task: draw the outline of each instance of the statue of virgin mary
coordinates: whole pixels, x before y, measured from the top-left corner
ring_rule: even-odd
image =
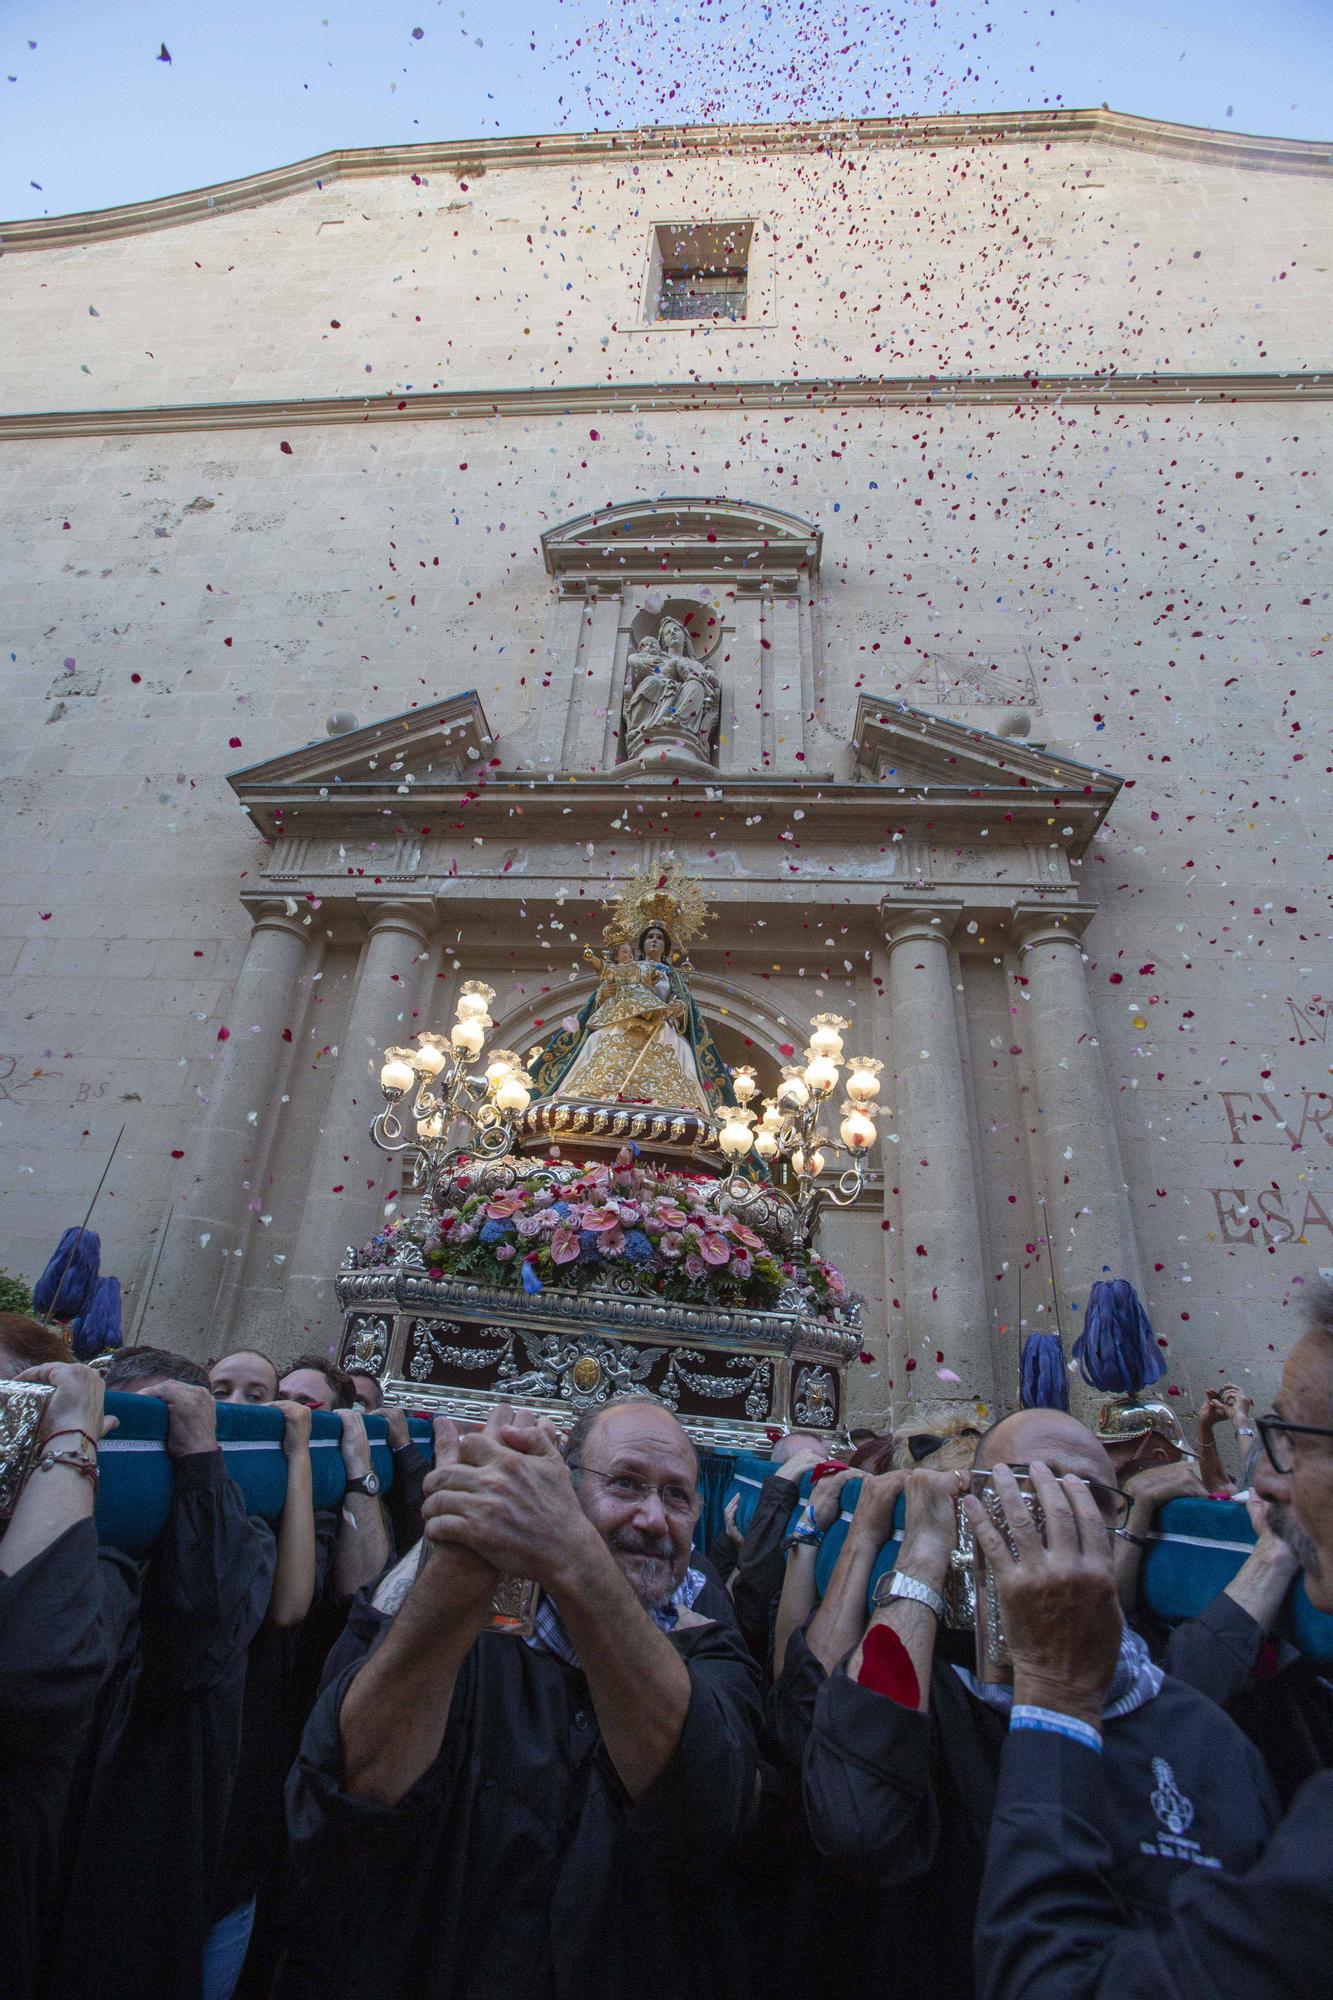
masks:
[[[691,1110],[710,1116],[721,1105],[734,1102],[729,1071],[701,1015],[678,962],[676,943],[664,919],[648,911],[667,904],[694,929],[700,920],[666,888],[660,886],[645,898],[641,884],[621,899],[617,919],[608,928],[609,956],[595,959],[599,975],[597,986],[571,1028],[552,1037],[530,1065],[538,1096],[606,1103],[642,1103],[665,1109]],[[647,914],[649,919],[634,935],[626,935],[626,921]],[[696,885],[688,884],[701,905]]]

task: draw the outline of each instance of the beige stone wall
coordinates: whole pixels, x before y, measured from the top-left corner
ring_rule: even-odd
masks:
[[[265,853],[224,775],[320,736],[335,707],[369,721],[466,687],[478,690],[507,769],[541,764],[535,695],[553,600],[538,535],[610,499],[700,492],[780,506],[823,527],[819,691],[807,728],[811,795],[781,852],[701,844],[695,858],[728,906],[725,940],[696,955],[708,975],[763,994],[800,1028],[820,1003],[876,1026],[874,902],[898,870],[888,805],[882,853],[859,861],[819,837],[818,773],[849,778],[851,717],[863,689],[995,729],[1006,709],[966,699],[975,662],[1033,709],[1033,739],[1130,779],[1079,873],[1091,991],[1154,1317],[1176,1385],[1195,1402],[1209,1379],[1273,1385],[1303,1277],[1333,1262],[1325,853],[1329,404],[1276,400],[1266,404],[679,412],[33,441],[0,445],[0,544],[6,552],[0,726],[7,861],[0,910],[0,1263],[34,1276],[61,1228],[80,1215],[122,1121],[126,1132],[97,1219],[131,1314],[217,1070],[248,927],[238,896],[258,884]],[[631,186],[611,168],[496,171],[469,185],[356,182],[180,229],[4,260],[6,409],[379,392],[386,387],[933,370],[1307,368],[1327,353],[1327,181],[1084,148],[870,157],[845,174],[830,160],[652,166]],[[1044,1297],[1033,1242],[1041,1180],[1022,972],[1002,944],[964,933],[956,967],[1001,1386],[1014,1375],[1017,1264],[1029,1315]],[[360,935],[315,907],[299,912],[312,941],[277,1093],[288,1100],[262,1153],[229,1294],[237,1328],[259,1340],[282,1322],[284,1281],[355,978]],[[643,851],[632,796],[620,830],[571,816],[569,849],[536,854],[518,822],[501,858],[457,835],[456,860],[500,875],[506,920],[445,926],[421,968],[420,1027],[460,962],[514,1004],[565,983],[576,952],[558,889],[636,863]],[[774,326],[732,334],[630,331],[648,221],[718,207],[770,220]],[[859,1414],[899,1407],[909,1388],[884,1328],[898,1328],[905,1243],[892,1191],[886,1208],[831,1218],[825,1242],[871,1299],[873,1363],[853,1372]],[[744,908],[756,872],[776,878],[789,914],[763,934]],[[891,1192],[914,1163],[886,1139],[881,1155]],[[867,232],[856,274],[847,215]]]
[[[1054,134],[1048,141],[798,156],[602,160],[516,167],[341,182],[179,227],[6,260],[3,406],[11,411],[318,397],[499,386],[778,378],[787,375],[1056,373],[1075,370],[1242,372],[1327,366],[1333,295],[1326,253],[1333,200],[1330,180],[1183,158]],[[743,330],[642,325],[650,230],[656,223],[714,218],[756,221],[755,310]]]

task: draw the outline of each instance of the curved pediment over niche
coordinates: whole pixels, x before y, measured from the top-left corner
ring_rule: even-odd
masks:
[[[793,588],[798,577],[813,586],[818,574],[823,533],[812,523],[769,506],[726,499],[686,496],[623,503],[581,515],[541,536],[547,571],[563,583],[700,577],[745,576],[780,587]]]

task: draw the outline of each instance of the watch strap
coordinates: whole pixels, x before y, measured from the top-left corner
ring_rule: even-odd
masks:
[[[880,1580],[875,1589],[874,1600],[877,1607],[882,1608],[895,1599],[905,1599],[925,1605],[942,1621],[946,1611],[945,1601],[942,1595],[931,1586],[902,1571],[894,1570]]]

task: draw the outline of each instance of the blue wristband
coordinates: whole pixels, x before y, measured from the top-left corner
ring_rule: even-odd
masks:
[[[1034,1705],[1014,1705],[1010,1717],[1010,1731],[1031,1730],[1062,1735],[1096,1752],[1102,1749],[1101,1732],[1091,1725],[1062,1712]]]

